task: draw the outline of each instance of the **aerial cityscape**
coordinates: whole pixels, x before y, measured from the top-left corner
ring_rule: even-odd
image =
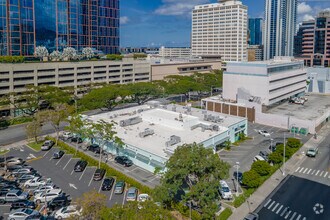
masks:
[[[0,0],[0,220],[70,219],[85,220],[278,220],[329,220],[330,211],[330,0],[75,0]]]

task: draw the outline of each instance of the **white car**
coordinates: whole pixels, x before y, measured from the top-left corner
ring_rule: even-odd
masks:
[[[56,186],[53,184],[48,184],[46,185],[42,185],[38,187],[33,191],[33,195],[36,195],[49,190],[56,189]]]
[[[139,194],[137,200],[139,202],[144,202],[150,199],[149,195],[147,194]]]
[[[60,189],[51,189],[46,192],[42,192],[38,194],[36,194],[34,198],[34,202],[38,204],[40,203],[44,203],[45,201],[49,201],[53,199],[54,198],[58,197],[62,192],[62,190]]]
[[[62,134],[63,139],[67,140],[73,137],[73,134],[70,132],[64,131]]]
[[[28,188],[33,187],[37,187],[45,185],[51,182],[50,179],[44,180],[46,179],[42,179],[41,177],[35,177],[35,178],[27,180],[23,185],[24,187]]]
[[[229,200],[233,198],[231,197],[233,197],[230,189],[227,183],[225,182],[227,181],[221,180],[220,181],[220,189],[219,189],[221,197],[224,199],[228,199]]]
[[[262,156],[258,155],[256,155],[253,160],[254,162],[259,161],[266,161]]]
[[[39,212],[31,209],[25,208],[19,208],[21,209],[16,209],[11,211],[8,217],[8,219],[13,220],[17,220],[34,219],[40,219],[41,216]]]
[[[71,206],[64,207],[60,209],[57,211],[56,212],[54,217],[57,219],[65,219],[70,217],[79,216],[80,216],[82,212],[82,208],[78,206],[74,205],[69,205]]]
[[[258,133],[265,137],[270,137],[270,135],[267,131],[263,130],[259,130]]]

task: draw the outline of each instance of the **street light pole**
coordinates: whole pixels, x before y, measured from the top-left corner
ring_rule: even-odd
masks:
[[[286,143],[285,132],[284,134],[284,145],[283,160],[283,176],[285,176],[285,153]]]
[[[238,198],[239,194],[238,191],[238,187],[239,181],[238,180],[238,176],[239,162],[236,162],[236,172],[237,170],[236,176],[237,180],[236,187],[236,195]]]

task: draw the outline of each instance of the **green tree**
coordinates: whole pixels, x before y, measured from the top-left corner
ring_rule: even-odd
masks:
[[[281,153],[274,151],[276,152],[272,152],[268,157],[268,161],[274,163],[274,164],[278,164],[282,162],[283,160],[283,155]]]
[[[124,205],[125,206],[120,205],[116,205],[111,208],[103,209],[103,211],[100,217],[100,219],[105,220],[111,219],[124,220],[142,220],[140,219],[147,220],[174,220],[175,218],[171,215],[170,211],[164,209],[153,202],[151,201],[147,201],[142,203],[134,202],[130,202]]]
[[[67,118],[67,120],[69,123],[69,125],[65,127],[65,130],[70,132],[81,137],[85,135],[86,137],[87,135],[87,128],[84,126],[86,125],[85,120],[84,122],[79,114],[75,114]],[[76,143],[76,154],[78,150],[78,140]]]
[[[201,208],[203,217],[207,219],[213,218],[214,214],[217,210],[217,201],[219,198],[218,190],[219,184],[219,180],[228,178],[229,164],[220,160],[217,154],[214,154],[212,149],[208,149],[201,145],[195,144],[186,144],[178,147],[166,163],[167,172],[162,177],[160,186],[156,187],[155,192],[155,198],[168,207],[172,207],[173,203],[179,202],[183,200],[182,202],[191,202],[197,205]]]
[[[123,58],[123,56],[122,55],[112,54],[107,54],[106,57],[107,60],[122,60]]]
[[[99,120],[98,122],[94,123],[93,122],[87,125],[87,129],[86,133],[91,137],[93,137],[97,138],[98,143],[99,141],[101,151],[100,154],[98,167],[100,168],[102,156],[102,151],[105,146],[106,148],[106,143],[113,142],[114,145],[118,147],[118,146],[122,146],[123,143],[120,138],[116,136],[116,131],[115,133],[114,128],[115,122],[109,123],[103,120]]]
[[[36,143],[38,142],[38,138],[40,135],[42,130],[43,122],[44,124],[44,119],[40,113],[37,113],[33,119],[32,122],[28,123],[25,128],[26,128],[26,132],[28,139],[32,139],[33,138]]]
[[[261,179],[259,174],[254,170],[249,170],[251,171],[247,171],[243,173],[243,181],[242,179],[243,184],[250,188],[257,188],[261,183]]]
[[[302,146],[302,144],[300,140],[295,138],[288,138],[287,141],[287,146],[291,148],[298,148]]]
[[[186,76],[170,75],[172,76],[168,76],[164,79],[166,83],[165,85],[164,83],[166,93],[169,94],[183,94],[187,100],[189,99],[189,95],[191,91],[197,91],[201,90],[202,86],[201,84],[193,81],[190,76]]]
[[[161,94],[161,90],[159,89],[158,85],[150,82],[139,82],[137,83],[131,84],[127,84],[123,87],[128,91],[130,98],[131,96],[132,101],[138,103],[138,105],[144,104],[146,102],[152,99],[157,97]]]
[[[101,219],[101,216],[104,211],[107,207],[107,199],[105,195],[99,193],[94,190],[89,192],[84,193],[82,197],[77,199],[77,205],[81,207],[82,209],[82,214],[79,218],[78,216],[77,219],[89,219],[87,220]]]
[[[268,162],[264,161],[257,161],[253,162],[253,163],[251,167],[251,171],[252,170],[256,171],[259,175],[264,176],[268,175],[270,173],[271,169],[271,167]]]

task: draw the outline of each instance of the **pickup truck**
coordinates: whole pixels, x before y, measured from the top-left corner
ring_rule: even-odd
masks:
[[[0,204],[3,204],[9,202],[14,202],[18,200],[27,199],[29,198],[29,194],[26,192],[21,191],[23,190],[12,190],[8,192],[0,194]]]

